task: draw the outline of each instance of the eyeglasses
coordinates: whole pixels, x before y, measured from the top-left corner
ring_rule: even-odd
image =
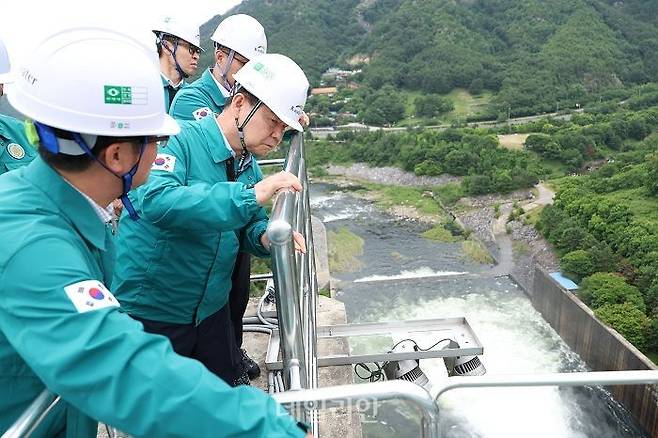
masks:
[[[178,46],[180,47],[187,48],[188,51],[190,55],[200,54],[201,50],[199,47],[195,46],[184,40],[180,39],[178,39]]]
[[[165,147],[169,139],[169,136],[149,136],[146,138],[147,144],[154,143],[155,143],[157,147]]]
[[[239,62],[243,67],[248,61],[249,60],[245,58],[241,55],[234,51],[234,53],[233,60]],[[227,57],[229,56],[229,52],[225,51],[226,50],[221,50]]]

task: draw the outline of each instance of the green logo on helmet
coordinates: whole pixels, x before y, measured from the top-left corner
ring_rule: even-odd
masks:
[[[104,85],[104,100],[106,104],[125,104],[129,105],[133,103],[132,100],[132,91],[131,87]]]
[[[268,80],[270,80],[274,77],[274,73],[264,64],[261,62],[256,62],[258,63],[254,64],[253,69],[258,72],[262,75]]]

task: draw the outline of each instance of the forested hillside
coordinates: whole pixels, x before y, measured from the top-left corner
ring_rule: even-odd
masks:
[[[361,84],[376,89],[387,83],[398,89],[444,94],[455,88],[467,88],[475,95],[484,90],[493,91],[492,112],[509,112],[515,116],[553,110],[603,100],[611,91],[635,84],[658,81],[658,1],[572,0],[457,0],[381,0],[369,1],[347,0],[248,0],[228,13],[245,12],[257,17],[266,28],[271,51],[285,53],[297,60],[314,80],[329,66],[362,67]],[[217,17],[203,27],[202,38],[206,41],[221,17]],[[205,58],[205,66],[210,62],[209,52]]]

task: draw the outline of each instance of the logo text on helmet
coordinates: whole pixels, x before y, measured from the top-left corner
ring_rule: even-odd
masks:
[[[107,104],[141,105],[146,105],[148,102],[148,89],[144,87],[117,86],[113,85],[104,85],[104,102]]]
[[[264,46],[260,45],[255,48],[255,52],[256,52],[260,54],[265,54],[266,52],[266,50]]]
[[[254,64],[253,69],[258,72],[268,80],[269,80],[273,79],[275,75],[274,74],[267,66],[260,62],[258,62]]]
[[[301,105],[296,105],[291,107],[291,111],[295,113],[297,116],[301,116],[303,113],[303,109]]]
[[[126,129],[130,129],[130,125],[129,122],[119,121],[111,121],[110,124],[110,128],[113,129],[121,129],[119,130]]]
[[[22,72],[22,76],[30,85],[34,85],[37,80],[37,79],[29,70],[25,69]]]

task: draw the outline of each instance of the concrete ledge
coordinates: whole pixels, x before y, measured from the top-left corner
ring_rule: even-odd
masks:
[[[313,233],[314,248],[315,262],[317,274],[317,278],[319,290],[330,290],[330,277],[328,255],[328,246],[326,228],[320,219],[314,216],[311,217],[311,222]]]

